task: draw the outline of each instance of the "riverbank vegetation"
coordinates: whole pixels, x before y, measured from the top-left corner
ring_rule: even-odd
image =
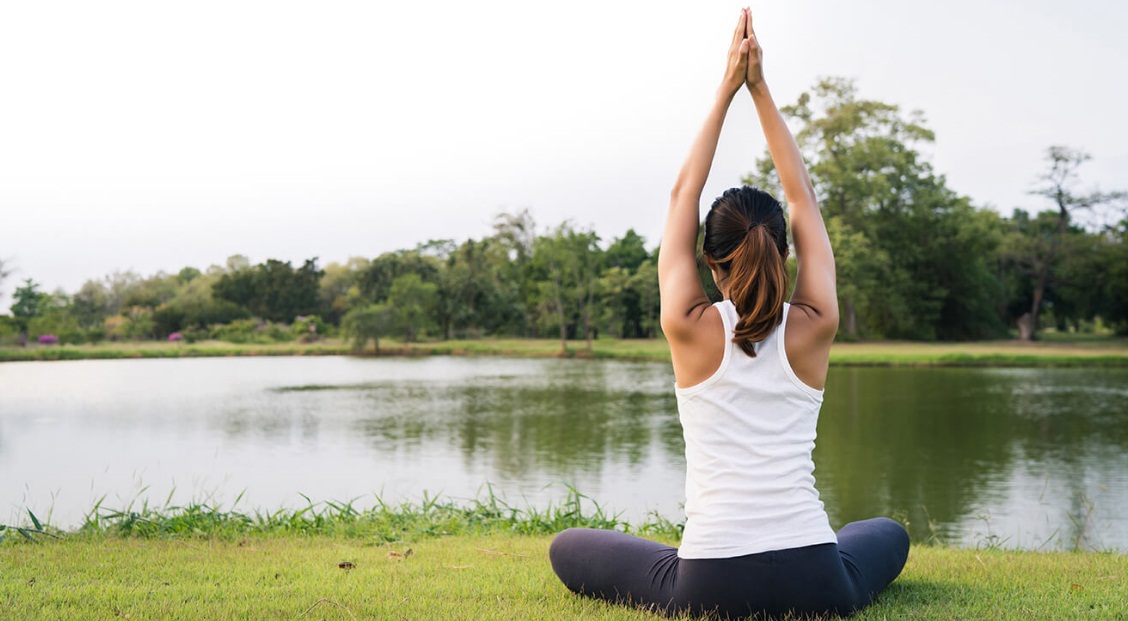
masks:
[[[865,343],[838,343],[831,349],[831,366],[883,366],[1104,367],[1128,367],[1128,339],[1108,337],[1099,339],[1056,341],[1049,339],[1031,343],[1015,340],[962,343],[891,342]],[[129,342],[47,346],[37,345],[0,347],[0,362],[99,359],[220,357],[237,356],[289,356],[354,355],[358,353],[350,343],[338,338],[324,338],[313,342],[237,343],[206,341],[193,343]],[[526,357],[531,358],[566,357],[669,362],[669,349],[664,339],[595,339],[590,350],[582,343],[572,343],[562,352],[559,342],[551,339],[483,338],[484,339],[416,342],[385,340],[378,355],[372,348],[362,353],[366,356],[409,356],[432,355]]]
[[[444,350],[475,339],[554,338],[565,353],[578,343],[597,356],[597,339],[652,339],[659,336],[656,247],[632,230],[608,241],[571,221],[544,228],[523,211],[497,215],[492,233],[479,239],[428,241],[409,248],[323,266],[311,258],[298,265],[272,258],[256,265],[240,254],[203,270],[193,267],[144,277],[130,271],[89,280],[76,292],[46,292],[30,277],[14,293],[10,315],[0,316],[0,345],[165,341],[193,343],[215,340],[255,347],[298,342],[302,349],[327,337],[346,338],[354,349],[380,352],[391,339]],[[1088,155],[1059,145],[1047,149],[1043,172],[1031,171],[1030,204],[1006,217],[954,192],[919,151],[935,139],[919,113],[905,113],[896,106],[862,98],[851,81],[826,78],[785,109],[810,167],[837,259],[842,341],[909,340],[924,342],[1006,339],[1035,340],[1049,330],[1074,336],[1128,334],[1128,225],[1124,193],[1084,189],[1080,173]],[[777,179],[766,153],[743,181],[776,191]],[[640,217],[662,218],[663,204],[640,210]],[[0,280],[12,270],[0,263]]]
[[[659,519],[634,528],[604,514],[575,492],[559,506],[542,511],[514,509],[491,498],[462,506],[429,500],[417,505],[358,511],[345,502],[248,515],[198,505],[160,511],[95,509],[80,530],[48,536],[29,531],[53,531],[29,515],[27,538],[8,528],[0,547],[0,617],[21,619],[154,618],[305,618],[326,619],[409,618],[542,619],[579,618],[618,620],[661,618],[649,613],[573,596],[556,579],[546,557],[552,534],[572,525],[627,530],[677,545],[678,526]],[[1108,553],[1042,553],[991,548],[970,550],[915,545],[902,576],[859,619],[911,618],[1042,619],[1115,618],[1128,608],[1128,593],[1121,586],[1128,571],[1128,555]]]

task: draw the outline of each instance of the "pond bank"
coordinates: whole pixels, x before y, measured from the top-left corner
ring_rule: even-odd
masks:
[[[1108,339],[1094,341],[1025,343],[1017,341],[1000,341],[956,343],[881,342],[835,344],[829,360],[833,366],[939,366],[964,367],[1128,367],[1128,339]],[[352,355],[356,353],[345,343],[335,338],[314,343],[237,344],[213,341],[197,343],[109,343],[75,346],[0,347],[0,362],[9,361],[204,357]],[[527,357],[536,358],[567,357],[654,361],[669,361],[668,345],[661,339],[637,340],[597,339],[589,353],[582,341],[569,341],[567,352],[562,352],[559,341],[548,339],[479,339],[402,344],[392,341],[385,342],[378,355],[370,346],[361,356],[422,356],[431,355]]]
[[[651,620],[663,617],[571,595],[557,580],[546,558],[551,536],[492,533],[385,542],[369,538],[254,535],[240,538],[184,537],[149,539],[91,535],[33,544],[0,544],[0,618],[22,619],[157,618],[166,619],[235,618],[276,619],[560,619]],[[1128,606],[1128,592],[1121,587],[1128,572],[1128,556],[1090,553],[1050,553],[953,549],[915,545],[901,577],[872,606],[853,618],[862,621],[892,618],[937,619],[1040,619],[1121,618]]]
[[[656,615],[574,596],[557,581],[546,556],[553,534],[571,526],[620,529],[676,545],[681,527],[660,519],[632,526],[604,513],[593,501],[572,490],[565,502],[542,509],[514,508],[490,494],[466,504],[434,499],[357,511],[350,503],[317,503],[305,508],[246,513],[199,504],[155,510],[144,505],[115,510],[96,505],[83,526],[68,533],[51,528],[29,512],[19,528],[7,527],[0,534],[0,618],[27,619],[150,618],[173,619],[226,618],[287,619],[561,619],[650,620]],[[864,621],[891,618],[946,619],[1032,619],[1120,618],[1128,607],[1128,592],[1121,587],[1128,572],[1127,554],[969,549],[914,545],[902,576],[872,606],[853,618]]]

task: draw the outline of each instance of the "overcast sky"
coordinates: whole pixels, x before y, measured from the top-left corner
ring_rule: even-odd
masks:
[[[498,211],[529,208],[543,228],[569,218],[610,240],[632,227],[657,244],[671,182],[716,90],[740,2],[575,0],[565,3],[496,0],[408,2],[224,2],[4,2],[0,7],[0,257],[16,270],[0,290],[0,309],[7,309],[15,283],[25,278],[73,292],[87,279],[130,268],[144,275],[221,263],[231,254],[296,261],[318,255],[323,264],[415,245],[428,239],[482,237]],[[780,105],[791,102],[821,76],[855,77],[862,96],[923,111],[938,140],[925,150],[955,190],[1007,214],[1016,206],[1039,208],[1038,199],[1027,196],[1048,145],[1067,144],[1092,153],[1082,178],[1105,189],[1128,188],[1128,1],[960,0],[945,2],[799,0],[753,3],[754,20],[765,52],[765,73]],[[730,114],[706,197],[737,183],[765,148],[748,98],[741,96]]]

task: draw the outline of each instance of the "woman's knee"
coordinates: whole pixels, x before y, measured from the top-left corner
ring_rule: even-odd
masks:
[[[849,523],[838,531],[839,548],[851,552],[860,552],[864,550],[880,551],[884,558],[902,567],[907,559],[910,546],[910,538],[905,528],[900,523],[888,518],[880,517]]]
[[[881,531],[894,548],[899,552],[902,559],[906,559],[910,546],[910,537],[903,525],[891,519],[883,517],[879,517],[872,520]]]
[[[568,588],[577,592],[582,584],[577,581],[586,540],[590,538],[589,533],[591,529],[571,528],[557,534],[550,545],[549,552],[550,563],[555,573]]]

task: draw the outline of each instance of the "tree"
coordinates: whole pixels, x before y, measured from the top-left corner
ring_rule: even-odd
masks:
[[[564,222],[548,235],[537,237],[534,243],[532,262],[537,278],[537,290],[541,308],[553,315],[558,328],[563,352],[565,352],[569,325],[576,319],[581,324],[588,351],[592,349],[593,308],[598,290],[598,279],[602,256],[598,244],[599,238],[592,230],[578,231],[570,223]]]
[[[884,337],[928,339],[961,338],[984,329],[983,325],[970,326],[960,323],[968,320],[967,308],[990,308],[997,283],[982,282],[970,287],[961,276],[968,273],[990,282],[996,278],[989,266],[992,236],[981,240],[966,236],[963,220],[975,216],[969,200],[951,191],[916,148],[935,140],[919,112],[904,114],[897,105],[859,98],[854,82],[839,78],[824,79],[781,112],[800,124],[796,137],[808,165],[836,255],[843,338]],[[778,178],[769,154],[765,154],[745,181],[779,194]]]
[[[437,295],[435,299],[436,318],[444,339],[450,339],[453,331],[467,331],[474,335],[495,330],[509,319],[512,312],[512,306],[503,301],[504,296],[497,269],[499,260],[506,261],[505,252],[494,239],[488,238],[481,241],[467,240],[447,254],[437,277]]]
[[[609,335],[616,338],[623,338],[627,332],[626,325],[631,308],[630,303],[635,300],[631,286],[631,274],[625,267],[613,266],[605,269],[599,279],[598,284],[598,289],[600,293],[601,319]]]
[[[1125,218],[1102,234],[1097,263],[1104,271],[1099,289],[1101,293],[1097,311],[1116,327],[1121,334],[1128,334],[1128,218]]]
[[[628,229],[623,236],[614,240],[604,252],[604,264],[609,267],[621,267],[633,274],[643,262],[650,258],[650,254],[645,247],[645,239],[632,229]]]
[[[317,258],[305,260],[302,268],[294,269],[290,263],[271,259],[253,267],[244,267],[222,274],[212,287],[214,298],[232,302],[247,309],[255,316],[274,322],[292,322],[296,316],[317,314],[319,302],[319,285],[323,272],[317,268]]]
[[[405,343],[413,341],[417,336],[427,331],[431,324],[437,289],[436,285],[430,282],[425,282],[417,273],[409,273],[399,276],[392,282],[387,303],[393,309],[395,326],[403,336]]]
[[[192,267],[183,267],[177,274],[177,281],[179,285],[185,285],[189,283],[202,275],[202,273],[199,269]]]
[[[491,265],[495,278],[497,299],[493,300],[494,306],[502,312],[497,328],[505,326],[510,333],[532,337],[535,328],[534,319],[539,302],[539,287],[534,278],[536,270],[532,263],[533,251],[536,238],[534,218],[526,209],[515,213],[502,212],[495,216],[493,234],[489,239],[491,243]]]
[[[72,299],[72,313],[80,326],[87,329],[103,325],[105,319],[115,313],[111,306],[109,295],[105,282],[101,280],[91,279],[86,281]]]
[[[373,340],[375,345],[375,353],[380,354],[380,338],[389,334],[394,320],[394,310],[389,303],[381,304],[366,304],[352,308],[344,316],[341,324],[344,337],[353,341],[353,348],[357,351],[362,351],[369,340]]]
[[[1046,153],[1047,170],[1039,176],[1036,187],[1030,191],[1031,195],[1043,197],[1052,203],[1052,211],[1046,215],[1039,214],[1037,218],[1020,222],[1009,240],[1007,256],[1014,265],[1030,278],[1029,310],[1018,318],[1017,323],[1022,340],[1030,341],[1036,337],[1048,287],[1052,281],[1067,247],[1078,240],[1079,230],[1070,230],[1076,213],[1124,198],[1124,192],[1105,193],[1098,191],[1081,192],[1077,190],[1079,167],[1092,157],[1087,153],[1064,146],[1050,146]]]
[[[16,289],[13,296],[14,302],[10,309],[22,335],[26,339],[30,321],[42,315],[47,309],[49,294],[40,291],[37,283],[29,278],[24,280],[24,285]]]
[[[639,265],[637,271],[631,276],[631,289],[637,293],[639,309],[639,336],[646,338],[652,338],[658,336],[660,329],[660,303],[656,259],[652,257]]]
[[[425,282],[435,282],[440,268],[440,262],[436,257],[427,255],[418,248],[411,250],[401,250],[382,254],[370,262],[369,266],[359,277],[359,287],[362,294],[368,301],[376,303],[386,301],[390,296],[392,284],[396,278],[408,274],[416,274]]]
[[[324,268],[324,273],[319,284],[320,308],[319,314],[333,324],[337,325],[349,308],[349,291],[357,287],[361,274],[368,269],[371,261],[362,257],[351,257],[343,264],[331,263]]]

